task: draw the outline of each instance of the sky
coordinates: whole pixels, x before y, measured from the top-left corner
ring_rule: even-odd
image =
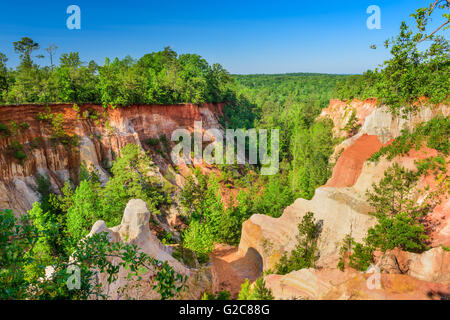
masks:
[[[39,43],[42,49],[34,54],[44,54],[45,58],[36,60],[42,65],[50,65],[49,59],[44,49],[51,44],[58,45],[57,55],[73,51],[79,52],[82,62],[93,60],[102,65],[106,57],[121,59],[127,55],[138,58],[147,53],[161,50],[168,45],[178,53],[197,53],[211,63],[219,63],[234,74],[310,72],[350,74],[360,73],[376,67],[389,57],[389,52],[382,47],[383,41],[397,34],[402,20],[410,21],[409,15],[416,9],[428,5],[428,0],[326,0],[318,1],[258,0],[215,0],[181,1],[155,0],[97,1],[88,0],[26,1],[3,1],[0,5],[0,51],[7,55],[9,68],[16,66],[19,61],[18,54],[14,52],[13,42],[27,36]],[[68,5],[79,5],[81,12],[81,30],[69,30],[65,22],[69,16],[66,12]],[[381,12],[381,29],[368,29],[366,22],[370,15],[366,11],[370,5],[378,5]],[[380,48],[376,50],[369,49],[371,44],[377,44]]]

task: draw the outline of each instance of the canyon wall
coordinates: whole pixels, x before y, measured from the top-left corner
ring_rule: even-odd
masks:
[[[307,212],[312,212],[321,229],[318,242],[319,258],[315,266],[326,271],[302,270],[283,276],[271,275],[266,277],[269,287],[273,289],[277,299],[290,299],[300,292],[300,297],[316,299],[327,297],[335,286],[328,284],[333,279],[340,279],[331,270],[335,270],[340,257],[340,247],[345,236],[349,234],[359,243],[366,237],[368,229],[376,223],[376,219],[369,214],[372,210],[366,199],[366,191],[371,188],[372,184],[380,181],[384,175],[385,170],[395,163],[412,170],[416,168],[415,161],[437,155],[437,151],[424,147],[419,150],[411,150],[406,156],[398,156],[391,160],[384,158],[377,162],[368,161],[371,155],[400,135],[402,129],[412,130],[420,123],[425,122],[438,115],[449,117],[450,107],[446,105],[432,107],[424,106],[419,112],[402,117],[393,115],[386,106],[378,106],[375,99],[365,101],[343,102],[332,100],[329,107],[323,110],[321,117],[331,119],[334,124],[334,136],[343,140],[335,149],[334,158],[335,164],[332,175],[326,185],[316,189],[315,195],[311,200],[297,199],[291,206],[287,207],[280,218],[274,218],[264,215],[254,215],[243,224],[239,253],[244,256],[249,249],[256,250],[262,258],[264,270],[274,270],[282,255],[294,249],[297,243],[298,225]],[[430,244],[434,249],[417,256],[408,255],[406,266],[401,272],[422,281],[437,281],[448,286],[450,276],[450,269],[441,266],[450,265],[450,253],[439,247],[450,243],[450,219],[448,194],[436,208],[426,217],[428,225],[432,225]],[[411,295],[405,295],[404,298],[426,298],[425,294],[417,294],[416,289],[434,287],[404,277],[386,277],[384,282],[395,281],[404,286],[411,285]],[[354,109],[357,116],[360,128],[355,135],[348,138],[343,130]],[[379,292],[364,293],[366,298],[396,298],[394,293],[387,290],[384,295]],[[430,186],[429,193],[436,186],[432,177],[426,176],[419,181],[419,187]],[[349,298],[345,284],[335,298]],[[347,280],[356,281],[355,275],[351,274]],[[359,287],[365,282],[365,278],[359,278]],[[447,176],[449,172],[449,157],[447,157]],[[420,202],[426,196],[416,198]],[[435,287],[442,289],[442,284]],[[344,280],[346,274],[341,273]]]
[[[39,197],[36,188],[36,174],[40,174],[48,178],[54,191],[58,192],[66,180],[77,181],[80,165],[84,162],[88,167],[92,166],[97,169],[103,182],[108,179],[107,169],[120,153],[120,149],[129,143],[139,144],[144,149],[150,151],[151,156],[158,166],[163,177],[170,169],[170,160],[153,150],[147,142],[149,138],[159,139],[163,134],[169,142],[173,129],[184,128],[193,131],[194,121],[202,121],[204,129],[219,128],[219,118],[223,113],[224,103],[208,103],[200,106],[192,104],[168,105],[139,105],[122,108],[114,108],[88,104],[78,106],[69,104],[57,104],[47,107],[36,105],[0,106],[0,123],[9,128],[12,121],[18,126],[17,132],[12,131],[7,134],[0,133],[0,209],[11,209],[18,215],[26,212]],[[55,126],[52,119],[42,121],[42,115],[50,114],[62,115],[64,134],[70,137],[69,143],[55,136]],[[26,155],[25,160],[14,156],[13,144],[19,144]],[[181,180],[175,178],[171,182],[176,183]],[[174,171],[171,176],[177,176]]]

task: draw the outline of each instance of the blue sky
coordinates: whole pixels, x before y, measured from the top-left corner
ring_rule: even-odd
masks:
[[[419,7],[426,6],[429,0],[355,0],[289,1],[243,0],[155,1],[151,0],[101,1],[74,0],[70,1],[4,1],[0,7],[0,51],[9,56],[8,66],[15,66],[18,62],[18,55],[14,52],[12,43],[25,36],[30,37],[41,45],[41,50],[54,42],[59,47],[57,54],[78,50],[83,61],[93,60],[102,65],[106,56],[122,58],[128,54],[137,59],[146,53],[162,50],[166,46],[170,46],[179,53],[198,53],[211,63],[219,63],[232,73],[275,73],[298,72],[357,73],[374,68],[388,57],[388,52],[382,48],[373,51],[368,47],[374,43],[381,46],[384,40],[396,34],[402,20],[409,20],[409,14]],[[81,30],[70,30],[66,27],[67,7],[76,3],[81,9]],[[365,24],[369,15],[365,12],[369,5],[378,5],[381,10],[381,30],[369,30]],[[49,61],[47,55],[39,64],[48,65]],[[46,54],[43,49],[39,53]]]

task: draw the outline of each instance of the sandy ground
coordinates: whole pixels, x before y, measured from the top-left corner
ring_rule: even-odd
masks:
[[[211,267],[213,279],[213,291],[216,292],[226,290],[231,293],[232,298],[236,298],[240,290],[242,284],[247,277],[251,282],[261,275],[261,265],[256,256],[247,255],[245,256],[239,255],[237,247],[220,244],[215,246],[214,250],[210,256],[212,266]]]

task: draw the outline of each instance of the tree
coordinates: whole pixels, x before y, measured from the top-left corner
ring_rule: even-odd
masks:
[[[373,228],[369,229],[366,241],[369,246],[382,249],[384,251],[397,247],[407,251],[418,252],[424,251],[427,247],[426,241],[428,239],[425,228],[420,222],[422,217],[430,211],[430,205],[425,201],[421,204],[416,203],[415,195],[417,191],[415,187],[418,181],[419,173],[404,168],[395,163],[392,167],[388,168],[385,172],[384,177],[378,184],[373,184],[373,190],[367,192],[368,201],[374,209],[373,214],[377,217],[378,223]]]
[[[4,54],[0,52],[0,102],[4,99],[3,95],[7,93],[8,87],[8,73],[6,63],[8,60],[5,54]]]
[[[296,270],[299,270],[305,268],[313,268],[319,256],[318,255],[317,243],[320,232],[320,225],[314,221],[314,214],[311,212],[306,213],[298,227],[297,244],[294,250],[292,250],[289,257],[285,253],[276,266],[277,274],[286,274]]]
[[[50,66],[53,71],[54,66],[53,63],[53,57],[56,52],[58,48],[59,47],[54,44],[52,44],[47,48],[45,49],[49,55],[50,61]]]
[[[69,53],[65,53],[61,55],[60,60],[60,66],[62,67],[66,67],[75,69],[79,68],[83,64],[80,59],[79,54],[78,52],[71,52]]]
[[[416,172],[406,169],[395,163],[385,171],[383,179],[377,184],[372,185],[373,190],[366,193],[369,204],[375,209],[374,214],[378,217],[394,217],[401,212],[405,212],[411,217],[416,218],[422,212],[422,208],[416,205],[414,197],[415,189],[419,176]]]
[[[208,223],[201,223],[196,220],[190,221],[189,227],[183,234],[183,246],[193,251],[197,254],[206,255],[212,252],[214,248],[215,238],[210,226]]]
[[[141,150],[140,146],[133,144],[129,144],[120,150],[120,155],[114,162],[111,169],[112,176],[104,188],[99,191],[100,202],[101,206],[101,218],[109,225],[116,225],[120,223],[124,209],[129,200],[134,199],[141,199],[145,201],[152,213],[158,214],[160,205],[167,203],[168,199],[162,190],[163,181],[158,181],[157,178],[151,176],[149,173],[155,170],[155,165],[147,153]]]
[[[443,23],[433,31],[428,34],[425,33],[429,21],[432,20],[431,15],[439,9],[450,9],[450,0],[434,0],[428,7],[424,7],[417,9],[415,13],[410,15],[414,18],[416,22],[416,26],[420,32],[417,33],[416,40],[420,42],[433,39],[434,35],[440,30],[445,30],[449,28],[448,24],[450,23],[450,15],[446,13],[443,13],[442,16],[444,19]]]
[[[99,185],[93,183],[84,179],[76,189],[72,199],[73,205],[67,210],[67,228],[68,232],[74,240],[76,242],[87,235],[93,223],[101,218],[101,208],[99,205],[99,198],[98,193]]]

